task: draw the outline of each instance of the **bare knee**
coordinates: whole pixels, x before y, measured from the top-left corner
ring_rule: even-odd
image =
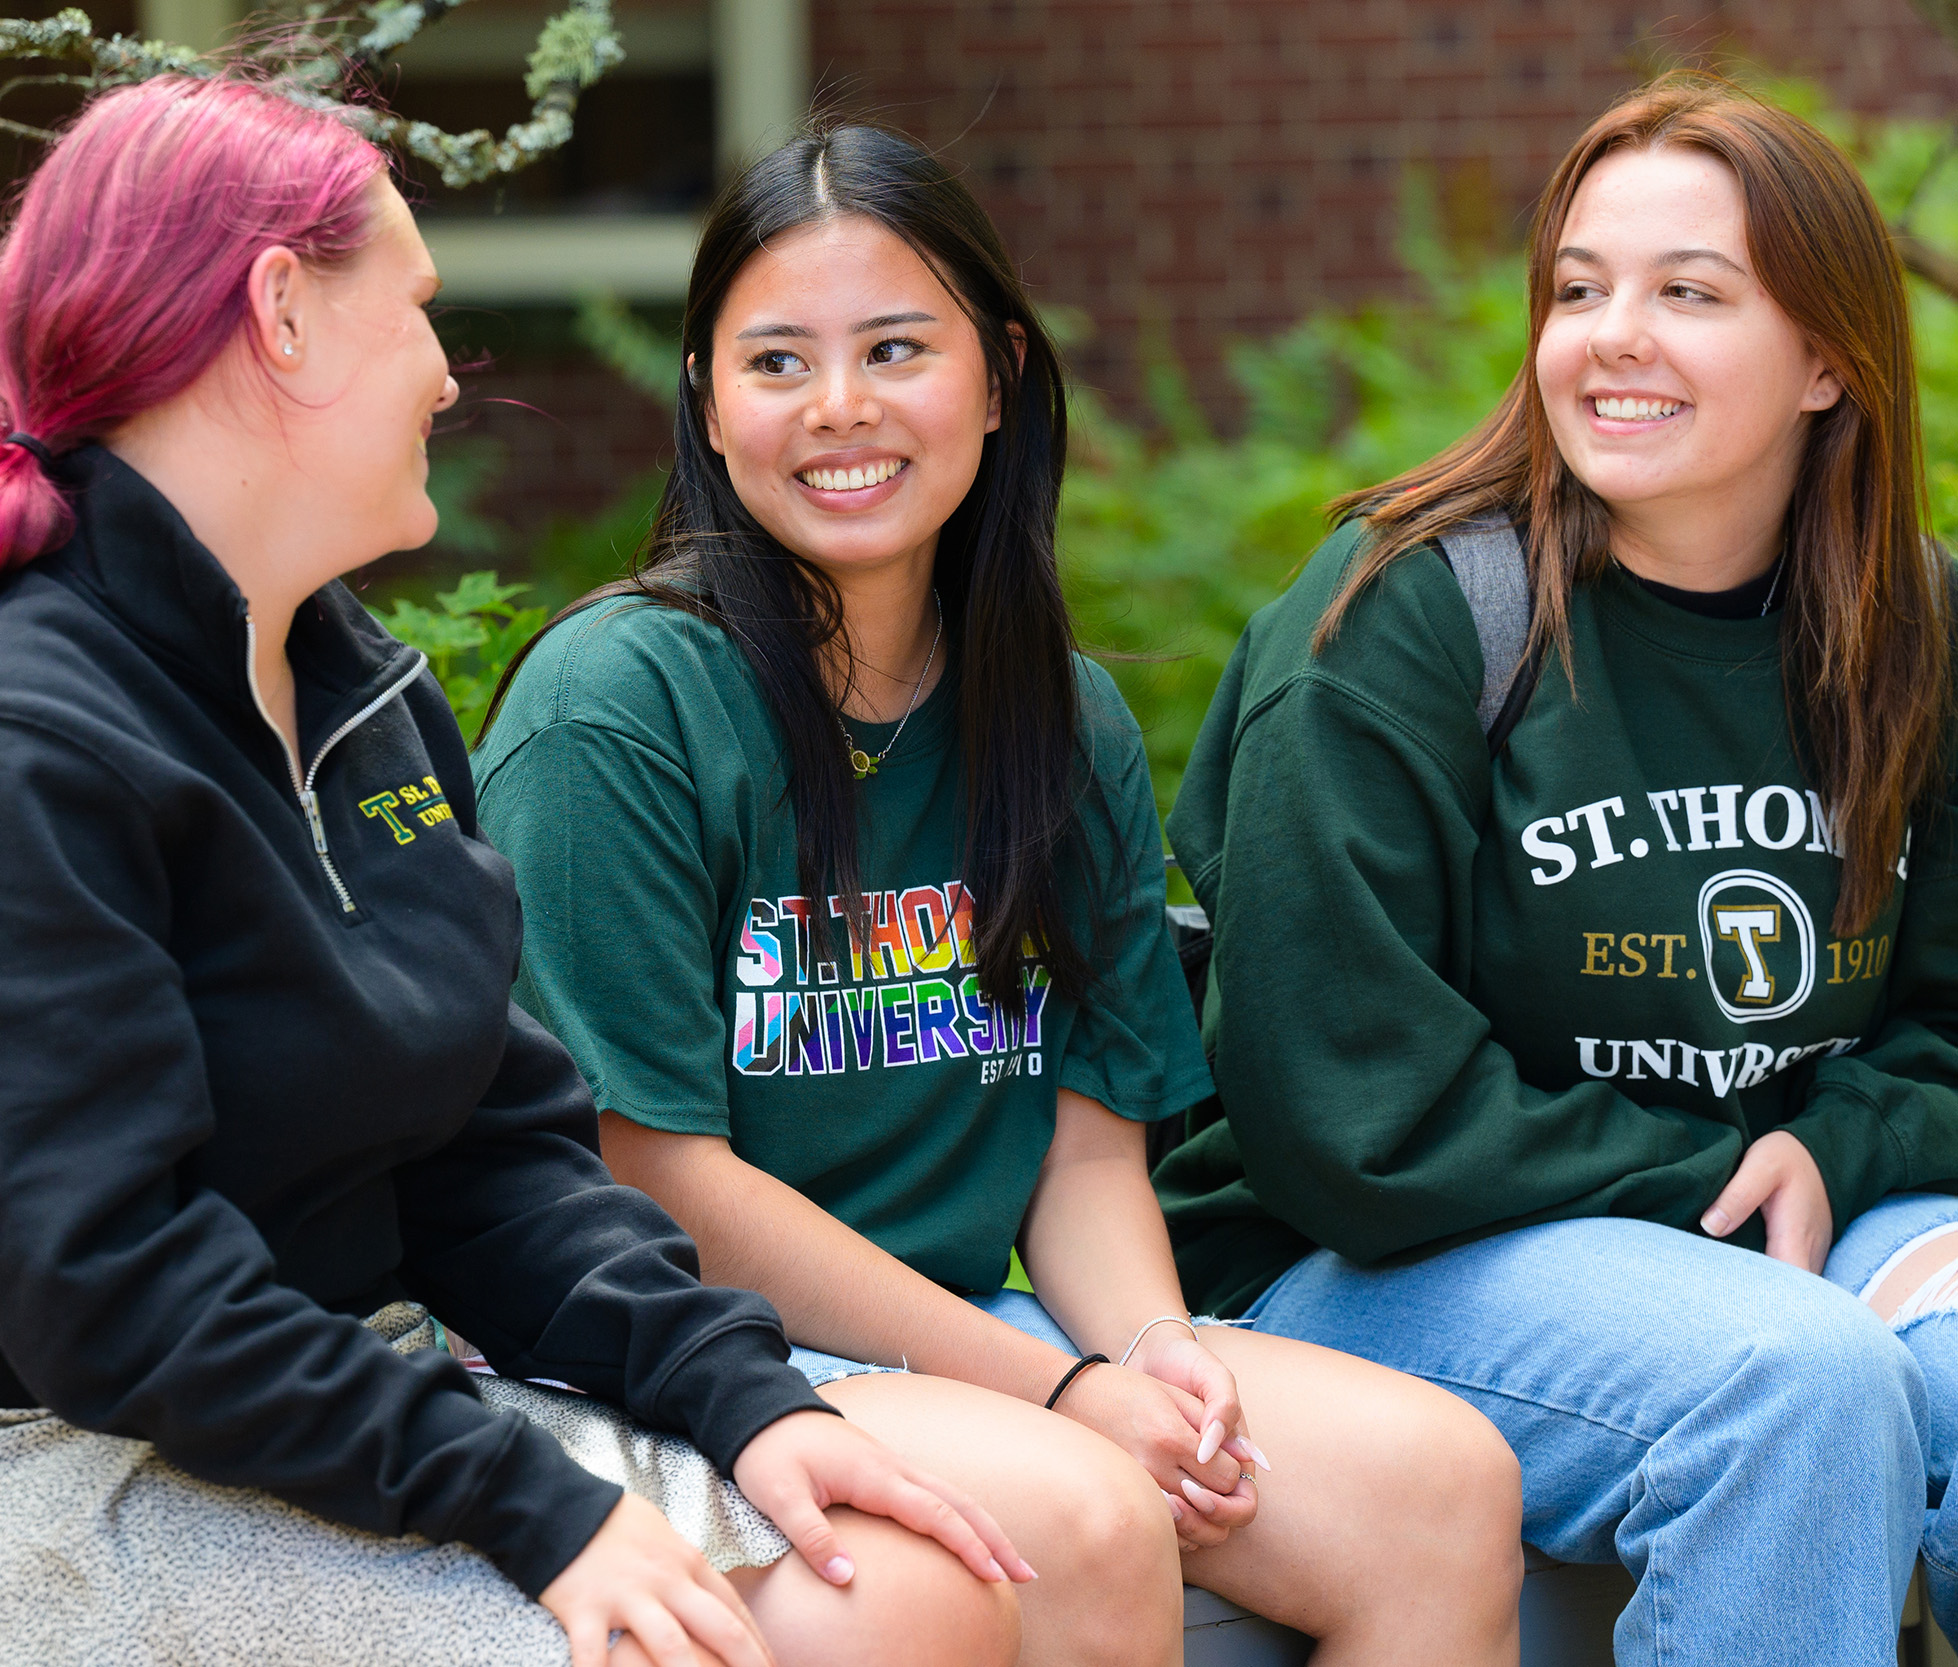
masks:
[[[1428,1576],[1452,1584],[1462,1596],[1482,1594],[1498,1608],[1513,1610],[1522,1577],[1521,1546],[1522,1499],[1520,1465],[1497,1428],[1470,1404],[1446,1392],[1422,1384],[1418,1411],[1389,1495],[1401,1528],[1400,1536],[1414,1542]]]
[[[1517,1457],[1495,1426],[1466,1402],[1455,1403],[1460,1410],[1445,1422],[1437,1499],[1465,1547],[1478,1562],[1491,1561],[1502,1570],[1512,1570],[1517,1583],[1521,1577],[1520,1548],[1522,1512],[1521,1472]]]
[[[1010,1583],[978,1580],[956,1559],[933,1543],[921,1541],[909,1554],[892,1559],[878,1597],[874,1645],[839,1648],[832,1658],[839,1667],[976,1667],[1013,1667],[1021,1652],[1021,1620],[1016,1590]],[[790,1658],[778,1651],[784,1667],[791,1667]]]
[[[1111,1445],[1070,1481],[1082,1494],[1063,1507],[1077,1559],[1097,1569],[1132,1568],[1141,1581],[1166,1571],[1173,1575],[1178,1566],[1174,1521],[1160,1487],[1138,1463]],[[1180,1578],[1171,1581],[1180,1593]]]
[[[1141,1466],[1112,1446],[1096,1451],[1066,1479],[1070,1497],[1055,1502],[1067,1529],[1057,1548],[1065,1566],[1041,1568],[1042,1577],[1053,1576],[1056,1593],[1068,1593],[1062,1616],[1045,1616],[1046,1630],[1057,1624],[1068,1642],[1055,1658],[1086,1667],[1098,1662],[1133,1664],[1173,1658],[1181,1635],[1181,1571],[1173,1521],[1160,1488]]]
[[[654,1660],[630,1633],[622,1633],[610,1647],[606,1667],[658,1667]],[[699,1667],[728,1667],[723,1657],[695,1638],[689,1637],[688,1644],[695,1656]]]
[[[1009,1583],[980,1581],[938,1543],[889,1521],[842,1509],[829,1513],[858,1567],[850,1586],[840,1589],[820,1580],[795,1552],[766,1571],[737,1571],[733,1577],[783,1667],[1012,1667],[1020,1653],[1021,1630],[1017,1596]]]
[[[1374,1588],[1389,1575],[1416,1566],[1430,1590],[1448,1589],[1458,1601],[1476,1601],[1483,1596],[1512,1607],[1521,1582],[1521,1478],[1517,1459],[1495,1426],[1463,1399],[1413,1379],[1399,1379],[1386,1393],[1362,1455],[1345,1480],[1353,1508],[1345,1517],[1339,1561],[1363,1576],[1362,1588]]]
[[[921,1596],[937,1609],[921,1628],[913,1620],[909,1635],[897,1638],[898,1647],[875,1659],[927,1667],[971,1663],[976,1667],[1010,1667],[1019,1659],[1022,1633],[1016,1589],[1008,1583],[980,1581],[947,1553],[935,1558],[939,1578]],[[898,1609],[907,1612],[916,1593],[908,1588],[900,1589]]]

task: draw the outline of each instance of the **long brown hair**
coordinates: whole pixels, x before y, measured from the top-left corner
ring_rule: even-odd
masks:
[[[1493,415],[1434,459],[1390,481],[1335,501],[1337,516],[1367,518],[1374,539],[1318,627],[1315,650],[1331,639],[1354,595],[1395,559],[1468,517],[1506,512],[1528,530],[1533,600],[1532,651],[1554,650],[1570,676],[1569,600],[1573,584],[1596,579],[1609,569],[1609,509],[1568,470],[1555,444],[1536,379],[1535,353],[1553,302],[1556,252],[1574,195],[1591,167],[1615,150],[1692,146],[1726,162],[1740,181],[1749,250],[1761,285],[1810,341],[1844,388],[1835,406],[1813,415],[1789,512],[1782,673],[1798,750],[1831,808],[1844,865],[1833,926],[1841,936],[1860,932],[1888,903],[1908,820],[1943,764],[1949,707],[1948,558],[1927,536],[1916,382],[1903,272],[1876,204],[1846,157],[1813,126],[1713,76],[1671,73],[1628,95],[1589,127],[1555,171],[1534,219],[1529,252],[1529,351]]]

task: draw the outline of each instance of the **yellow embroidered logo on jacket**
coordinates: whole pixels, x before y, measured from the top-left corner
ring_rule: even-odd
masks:
[[[358,802],[364,817],[382,819],[392,832],[395,842],[402,845],[414,842],[416,834],[404,818],[410,818],[431,829],[443,821],[453,820],[453,811],[436,777],[424,775],[419,784],[403,784],[396,789],[373,795]]]

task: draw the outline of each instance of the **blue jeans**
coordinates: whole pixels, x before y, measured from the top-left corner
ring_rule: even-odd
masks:
[[[1035,1296],[1017,1289],[1003,1289],[988,1296],[968,1296],[965,1300],[1017,1329],[1072,1355],[1078,1348]],[[793,1345],[789,1363],[804,1374],[815,1388],[851,1376],[900,1370]],[[1238,1323],[1217,1320],[1209,1316],[1192,1316],[1196,1326]]]
[[[1003,1289],[986,1297],[972,1296],[965,1299],[1001,1320],[1068,1353],[1075,1353],[1075,1346],[1035,1297],[1021,1290]],[[850,1376],[899,1370],[793,1345],[789,1362],[817,1388]]]
[[[1522,1463],[1525,1540],[1565,1562],[1621,1562],[1639,1582],[1616,1628],[1615,1655],[1622,1667],[1889,1666],[1914,1560],[1923,1542],[1939,1621],[1951,1632],[1955,1586],[1939,1511],[1926,1514],[1927,1481],[1941,1500],[1958,1397],[1958,1320],[1935,1316],[1896,1336],[1852,1293],[1894,1250],[1936,1219],[1958,1219],[1958,1199],[1901,1196],[1851,1223],[1823,1280],[1760,1255],[1656,1224],[1611,1217],[1528,1227],[1448,1251],[1409,1267],[1365,1269],[1324,1250],[1298,1263],[1262,1295],[1247,1316],[1258,1330],[1335,1348],[1423,1377],[1469,1400],[1501,1429]]]
[[[1949,1487],[1958,1453],[1958,1312],[1945,1307],[1910,1319],[1895,1331],[1922,1371],[1928,1405],[1919,1427],[1927,1484],[1921,1548],[1930,1607],[1946,1638],[1958,1639],[1958,1496]],[[1850,1224],[1830,1255],[1824,1276],[1848,1290],[1860,1291],[1895,1251],[1927,1231],[1958,1222],[1958,1197],[1936,1194],[1901,1194],[1892,1196]],[[1958,1257],[1958,1241],[1947,1242],[1947,1252]]]

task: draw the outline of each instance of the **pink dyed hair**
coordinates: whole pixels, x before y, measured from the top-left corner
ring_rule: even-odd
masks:
[[[387,169],[383,154],[335,118],[240,81],[166,76],[104,94],[89,104],[33,173],[0,253],[0,432],[27,432],[56,454],[105,435],[121,422],[180,393],[209,366],[247,317],[246,283],[252,262],[266,247],[287,246],[309,263],[330,267],[355,255],[371,235],[368,184]],[[0,445],[0,573],[63,543],[74,524],[68,501],[27,448]]]

